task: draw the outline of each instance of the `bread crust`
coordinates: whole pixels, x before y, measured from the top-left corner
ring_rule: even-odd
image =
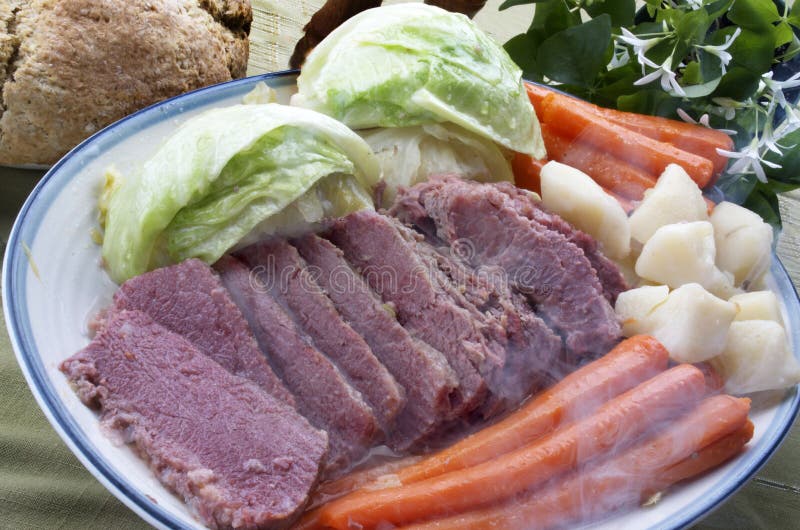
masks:
[[[245,76],[249,47],[247,38],[252,17],[249,0],[30,0],[5,2],[0,9],[0,81],[2,85],[2,106],[0,110],[0,164],[51,164],[89,135],[132,112],[163,99],[200,87]]]

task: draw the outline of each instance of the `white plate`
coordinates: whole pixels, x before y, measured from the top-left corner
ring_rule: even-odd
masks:
[[[58,368],[59,363],[88,343],[88,320],[111,300],[115,287],[101,267],[99,247],[92,242],[91,233],[96,226],[96,199],[105,169],[112,165],[129,176],[182,121],[206,109],[238,103],[257,82],[264,81],[278,91],[279,101],[286,103],[295,86],[295,73],[284,72],[235,81],[202,89],[150,107],[107,127],[71,151],[47,173],[24,204],[11,233],[4,262],[2,294],[7,325],[16,356],[33,393],[52,425],[84,465],[116,496],[148,522],[160,528],[202,528],[179,499],[163,488],[146,466],[128,447],[113,445],[100,431],[96,415],[81,403]],[[681,528],[703,517],[746,482],[767,460],[788,432],[800,404],[796,388],[786,392],[763,393],[755,398],[752,416],[756,433],[746,452],[718,470],[669,492],[655,507],[638,509],[596,526],[600,528]],[[783,301],[786,321],[792,324],[792,344],[800,344],[800,304],[787,274],[776,257],[771,265],[776,287]]]

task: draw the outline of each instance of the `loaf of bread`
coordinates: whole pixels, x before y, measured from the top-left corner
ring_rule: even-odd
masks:
[[[250,0],[1,0],[0,5],[0,84],[2,91],[0,110],[0,165],[50,165],[92,133],[132,112],[163,99],[194,89],[245,75],[248,53],[248,37],[252,15]]]

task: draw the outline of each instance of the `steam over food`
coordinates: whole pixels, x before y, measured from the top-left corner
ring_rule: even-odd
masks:
[[[528,396],[561,379],[580,362],[594,358],[621,338],[603,284],[614,293],[619,281],[606,265],[604,277],[598,276],[576,241],[582,241],[594,260],[604,259],[589,238],[543,208],[534,195],[519,193],[510,185],[479,184],[450,177],[433,180],[406,191],[392,211],[405,217],[414,198],[435,192],[459,200],[429,205],[438,223],[454,215],[455,227],[461,227],[459,208],[466,208],[489,229],[495,212],[486,208],[484,197],[493,199],[516,224],[524,245],[502,259],[494,252],[465,252],[470,233],[457,241],[441,232],[428,232],[423,217],[408,227],[400,219],[366,209],[331,222],[319,235],[308,234],[294,240],[275,236],[220,259],[213,270],[195,258],[132,278],[121,286],[93,344],[63,363],[63,369],[80,388],[104,387],[95,403],[108,416],[116,413],[106,404],[123,402],[169,432],[182,429],[183,421],[126,392],[125,384],[139,385],[140,373],[161,369],[179,343],[229,381],[265,396],[325,433],[324,449],[316,458],[313,472],[293,494],[292,514],[312,492],[317,475],[330,478],[342,475],[377,445],[386,444],[401,453],[423,451],[516,408]],[[140,451],[160,473],[164,484],[180,494],[207,524],[237,528],[241,526],[215,499],[194,493],[193,478],[173,479],[181,474],[160,451],[138,442]],[[232,490],[268,487],[258,464],[260,442],[250,441],[227,467],[214,470],[213,480],[226,482]],[[521,256],[556,252],[572,258],[574,270],[560,270],[556,278],[578,271],[586,284],[553,283],[553,272],[525,269]],[[272,514],[272,505],[288,502],[280,490],[259,497],[247,507],[256,527],[268,526],[284,517]],[[214,392],[239,415],[249,414],[251,404],[234,405],[236,393],[220,383]],[[118,354],[123,367],[129,353],[138,364],[135,374],[104,361]],[[205,415],[206,429],[226,431],[224,415]],[[575,309],[556,308],[555,298],[535,294],[547,292],[571,298]],[[201,446],[186,446],[186,459],[199,459],[208,451]],[[191,392],[171,405],[197,407]],[[147,355],[163,337],[169,337],[162,350]],[[119,378],[119,383],[104,385],[109,378]],[[122,351],[113,345],[124,340]]]

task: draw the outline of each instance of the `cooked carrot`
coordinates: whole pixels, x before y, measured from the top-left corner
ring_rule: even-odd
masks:
[[[711,180],[714,168],[710,160],[680,149],[670,144],[658,141],[604,119],[600,119],[597,114],[587,113],[570,98],[551,93],[542,100],[542,120],[552,131],[569,139],[587,143],[620,159],[642,168],[651,174],[660,175],[669,163],[675,163],[683,167],[701,188],[706,186]]]
[[[398,470],[415,464],[421,460],[421,456],[409,456],[383,463],[364,469],[353,471],[337,479],[321,483],[313,493],[306,509],[312,509],[325,503],[345,495],[363,487],[374,489],[386,487],[390,484],[399,485],[399,478],[395,475]]]
[[[537,441],[489,462],[404,486],[373,491],[359,491],[324,505],[312,514],[306,524],[322,528],[346,529],[354,527],[371,529],[380,524],[401,525],[450,513],[461,513],[477,507],[489,505],[527,492],[553,477],[570,470],[612,450],[631,444],[651,429],[683,412],[704,395],[705,381],[702,373],[694,366],[683,364],[662,373],[610,401],[590,416],[564,427]]]
[[[723,377],[719,373],[709,362],[701,362],[694,365],[703,372],[706,380],[707,392],[709,395],[719,393],[722,391],[725,382]]]
[[[384,481],[373,486],[380,487],[390,481],[408,484],[485,462],[527,444],[565,424],[590,414],[605,402],[649,379],[667,368],[669,352],[654,338],[643,334],[625,340],[603,357],[578,369],[550,388],[542,392],[502,421],[481,430],[447,448],[420,461],[398,469],[396,462],[346,476],[320,487],[322,496],[327,500],[335,499],[373,482],[384,475],[393,474]],[[311,507],[321,504],[315,497]]]
[[[641,200],[646,190],[654,186],[660,173],[652,174],[641,168],[618,158],[612,154],[581,140],[573,139],[559,132],[549,124],[543,124],[541,128],[544,141],[549,158],[563,163],[580,170],[588,175],[606,190],[632,200]]]
[[[526,83],[526,87],[529,98],[540,118],[543,114],[543,100],[551,94],[568,99],[569,104],[578,107],[585,113],[590,113],[655,140],[668,143],[678,148],[708,159],[713,163],[715,176],[725,169],[728,159],[718,154],[717,149],[731,150],[734,142],[728,135],[718,130],[666,118],[622,111],[601,107],[570,96],[561,94],[541,85]]]
[[[607,193],[615,199],[616,199],[627,215],[629,214],[636,208],[636,204],[631,200],[618,194],[605,189],[606,193]]]
[[[548,160],[536,159],[528,155],[521,153],[515,153],[512,162],[512,169],[516,186],[533,191],[537,193],[541,193],[540,178],[541,169]]]
[[[635,506],[646,495],[663,490],[673,483],[696,475],[716,466],[738,453],[752,436],[752,425],[747,418],[750,400],[718,395],[705,400],[689,413],[664,429],[654,437],[631,449],[620,453],[604,463],[579,470],[540,489],[501,505],[405,527],[404,530],[483,530],[489,528],[524,528],[528,530],[549,528],[600,518],[626,506]]]
[[[536,112],[541,122],[543,112],[542,101],[549,95],[557,92],[542,85],[526,82],[525,85],[528,97]],[[569,97],[568,95],[563,97]]]
[[[666,142],[678,148],[708,159],[713,163],[715,176],[720,173],[726,168],[728,158],[718,154],[717,149],[733,150],[733,140],[726,134],[720,131],[692,124],[655,116],[648,116],[598,107],[600,115],[612,122],[661,142]]]
[[[647,489],[643,493],[644,500],[656,493],[662,491],[671,485],[691,478],[716,467],[738,454],[752,438],[754,431],[754,425],[749,419],[743,427],[698,451],[676,464],[658,473],[657,480]]]
[[[396,471],[398,478],[404,485],[453,471],[480,464],[523,446],[567,423],[581,418],[593,412],[602,404],[634,387],[667,368],[669,354],[662,344],[651,336],[639,335],[623,341],[607,354],[599,359],[580,368],[534,398],[503,420],[479,431],[459,442],[413,465]]]

